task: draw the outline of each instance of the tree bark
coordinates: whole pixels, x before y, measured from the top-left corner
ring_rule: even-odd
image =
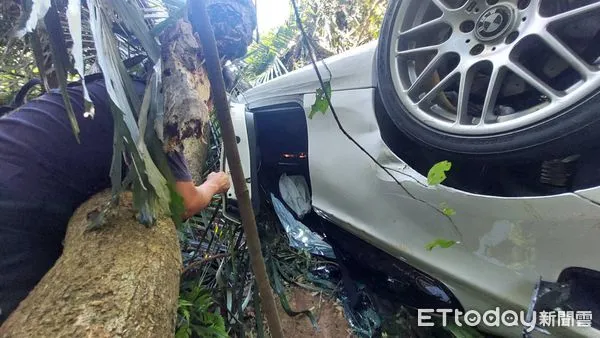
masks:
[[[68,225],[63,254],[28,296],[0,327],[0,337],[172,337],[174,333],[181,268],[181,254],[176,229],[169,218],[159,218],[155,227],[147,228],[140,224],[135,216],[130,192],[123,194],[118,206],[109,211],[105,223],[99,230],[86,231],[90,219],[107,204],[111,197],[108,191],[96,195],[78,208]],[[185,145],[191,172],[198,181],[206,155],[207,123],[211,108],[210,85],[202,59],[202,49],[189,22],[181,20],[162,36],[163,88],[165,95],[164,140],[165,150],[176,150]],[[222,46],[230,57],[237,57],[244,54],[255,26],[255,13],[251,0],[215,0],[210,5],[224,39]]]
[[[165,93],[173,93],[165,96],[165,121],[164,138],[166,151],[182,150],[195,184],[200,184],[201,177],[206,156],[209,133],[208,122],[212,104],[210,100],[210,85],[201,55],[202,50],[189,23],[180,19],[173,27],[168,28],[162,37],[163,85]]]
[[[161,37],[162,47],[161,56],[163,64],[163,86],[165,93],[173,93],[165,96],[164,142],[166,151],[181,150],[185,158],[195,184],[201,183],[210,135],[208,121],[213,107],[211,93],[211,85],[207,75],[202,46],[196,35],[200,21],[192,5],[187,20],[182,19],[165,31]],[[215,32],[220,56],[224,60],[230,60],[246,55],[247,46],[252,42],[252,34],[256,24],[256,13],[252,0],[210,0],[205,3],[212,26]]]
[[[118,205],[108,213],[105,224],[100,230],[86,231],[90,218],[100,210],[110,199],[110,192],[106,191],[95,196],[81,206],[70,220],[65,239],[63,254],[52,268],[0,328],[0,337],[159,337],[168,337],[174,335],[181,266],[181,256],[176,230],[170,218],[161,218],[154,227],[147,228],[137,222],[130,193],[123,194]]]

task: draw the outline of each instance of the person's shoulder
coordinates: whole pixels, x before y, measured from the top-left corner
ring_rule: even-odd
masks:
[[[86,76],[85,79],[86,86],[91,96],[93,92],[93,94],[97,100],[100,100],[104,103],[108,103],[109,95],[106,86],[106,82],[104,76],[100,73]],[[144,92],[146,84],[145,80],[139,77],[135,76],[131,76],[133,87],[136,93],[140,98],[143,97]]]

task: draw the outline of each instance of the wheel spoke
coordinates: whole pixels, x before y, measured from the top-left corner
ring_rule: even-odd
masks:
[[[554,36],[553,34],[546,30],[544,30],[541,37],[548,45],[553,50],[576,70],[585,78],[591,77],[592,70],[572,49]]]
[[[508,68],[528,83],[550,99],[552,101],[556,101],[560,95],[556,91],[547,84],[539,79],[529,71],[525,69],[520,65],[515,63],[509,63]]]
[[[473,83],[474,73],[471,68],[461,74],[460,80],[458,97],[457,102],[457,113],[456,124],[464,124],[468,116],[468,108],[469,100],[471,89]]]
[[[560,114],[568,114],[575,102],[580,102],[600,88],[600,67],[594,39],[594,20],[600,17],[600,0],[562,0],[570,4],[563,6],[545,6],[559,0],[529,0],[522,2],[515,0],[399,0],[394,3],[394,16],[383,37],[391,43],[379,47],[384,53],[383,65],[390,69],[381,69],[379,75],[387,75],[381,71],[391,71],[391,77],[383,76],[382,86],[393,86],[394,92],[389,93],[396,104],[398,98],[405,109],[401,111],[431,128],[445,133],[476,136],[501,134],[524,129]],[[509,15],[507,23],[497,21],[488,17],[495,13],[490,11],[484,20],[491,20],[489,35],[480,36],[475,29],[482,22],[481,15],[493,7],[498,7],[498,14]],[[510,7],[504,13],[499,13],[501,5]]]
[[[440,18],[435,19],[416,26],[409,29],[405,31],[399,33],[398,37],[404,37],[420,33],[424,33],[429,30],[439,25],[441,25],[445,23],[445,21]]]
[[[444,13],[451,11],[451,8],[443,1],[445,0],[431,0],[433,4],[437,7]]]
[[[528,5],[533,8],[534,8],[535,12],[535,13],[539,13],[541,8],[542,0],[531,0],[530,4]]]
[[[577,8],[558,14],[548,18],[548,21],[552,22],[559,21],[577,16],[583,14],[584,14],[592,10],[600,9],[600,2],[597,2]]]
[[[413,83],[408,90],[408,92],[412,92],[413,91],[421,86],[423,81],[431,76],[436,69],[440,62],[442,58],[442,54],[437,54],[431,61],[423,70]]]
[[[502,86],[502,83],[505,71],[504,68],[494,67],[490,76],[490,80],[488,86],[484,103],[481,116],[480,125],[484,125],[486,120],[493,112],[497,99],[499,93]]]
[[[447,75],[426,94],[417,104],[421,106],[426,103],[429,103],[435,99],[439,93],[451,83],[459,72],[456,69]]]
[[[437,52],[439,48],[442,45],[437,45],[433,46],[429,46],[414,48],[402,51],[397,52],[396,55],[399,56],[406,56],[414,54],[418,54],[427,53]]]

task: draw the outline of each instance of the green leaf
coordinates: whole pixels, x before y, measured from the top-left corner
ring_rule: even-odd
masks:
[[[149,123],[153,124],[155,135],[162,142],[164,142],[164,94],[162,88],[162,63],[160,59],[154,66],[155,81],[152,84],[153,89],[149,117]],[[146,131],[146,139],[153,137],[152,132]]]
[[[80,142],[79,137],[80,129],[67,91],[68,79],[67,81],[68,70],[72,68],[68,57],[66,44],[58,13],[53,7],[49,9],[44,20],[49,36],[50,48],[60,90],[71,125],[73,133],[78,143]]]
[[[456,211],[448,206],[445,202],[440,205],[440,206],[444,215],[449,216],[454,216],[456,213]]]
[[[147,148],[145,141],[146,128],[148,124],[148,115],[150,107],[151,97],[155,82],[155,75],[153,74],[150,79],[151,85],[147,86],[145,92],[138,118],[138,125],[140,136],[137,141],[138,141],[137,147],[143,159],[149,181],[156,195],[158,203],[162,211],[168,211],[169,209],[170,193],[167,185],[167,181],[154,162]]]
[[[329,99],[331,99],[331,84],[329,80],[324,83],[325,91],[321,88],[316,89],[316,98],[315,103],[311,106],[311,110],[308,116],[310,120],[312,119],[317,112],[321,112],[321,113],[325,114],[329,107]]]
[[[116,145],[123,140],[125,149],[131,163],[129,170],[133,172],[134,176],[132,180],[134,195],[134,206],[140,213],[140,220],[147,225],[152,224],[159,210],[167,211],[169,207],[170,194],[166,179],[153,161],[145,142],[146,137],[145,130],[140,131],[140,127],[147,130],[146,125],[154,122],[148,120],[148,113],[150,102],[151,90],[147,90],[144,96],[144,102],[140,103],[132,81],[121,59],[119,50],[114,35],[105,33],[112,31],[112,25],[109,19],[110,14],[104,13],[107,9],[100,5],[99,0],[88,0],[88,6],[90,10],[90,26],[95,42],[97,53],[97,61],[103,73],[107,91],[112,102],[120,114],[112,113],[115,117],[115,125],[118,129],[118,134],[115,135]],[[119,160],[114,155],[111,176],[116,178]],[[129,18],[133,18],[137,12],[130,7],[126,7],[129,12]],[[142,125],[138,126],[135,115],[136,111],[141,117]]]
[[[112,191],[113,197],[117,196],[121,190],[123,157],[125,149],[124,140],[122,136],[127,132],[126,128],[123,123],[123,113],[111,102],[110,107],[113,118],[114,124],[113,147],[113,154],[110,172]]]
[[[185,208],[183,203],[183,199],[179,193],[178,193],[173,184],[169,184],[170,199],[169,210],[171,214],[171,217],[177,229],[181,228],[183,216],[185,212]]]
[[[452,166],[451,162],[445,160],[441,162],[436,163],[429,171],[427,177],[429,185],[437,185],[442,183],[447,177],[446,172],[450,170]]]
[[[93,105],[86,86],[85,80],[85,76],[82,33],[81,12],[81,0],[69,0],[66,12],[70,35],[73,42],[71,53],[73,57],[75,69],[79,75],[82,83],[84,98],[84,106],[85,116],[94,116]]]
[[[425,249],[428,251],[432,251],[433,249],[437,247],[444,248],[449,248],[455,245],[458,242],[451,240],[441,239],[437,239],[425,245]]]
[[[146,132],[152,134],[147,137],[147,147],[151,157],[160,172],[166,179],[166,185],[169,196],[168,210],[176,228],[180,229],[183,223],[182,220],[185,210],[182,197],[180,196],[175,187],[175,179],[168,164],[167,156],[165,154],[163,150],[162,145],[155,132],[152,128],[148,128]]]
[[[453,216],[457,213],[456,212],[454,209],[450,208],[446,208],[448,207],[444,208],[443,207],[442,212],[445,214],[443,215],[449,216]]]
[[[142,181],[143,179],[135,163],[136,161],[135,159],[131,162],[139,179],[133,180],[131,188],[133,195],[133,205],[135,209],[139,212],[138,216],[139,222],[147,226],[153,225],[155,220],[155,215],[151,207],[150,201],[152,198],[149,191],[144,185]]]
[[[179,317],[185,319],[179,323],[178,334],[183,335],[180,331],[185,330],[190,335],[194,332],[194,336],[203,337],[228,337],[225,325],[225,319],[219,314],[218,310],[211,310],[214,304],[210,292],[197,284],[189,290],[183,292],[182,290],[178,305],[178,313]]]
[[[189,325],[181,325],[177,330],[175,336],[175,338],[189,338],[191,335],[191,330],[189,327]]]
[[[90,26],[94,39],[97,52],[97,62],[103,74],[106,88],[111,100],[115,105],[123,114],[122,118],[126,127],[129,131],[131,138],[137,143],[139,136],[139,132],[134,114],[139,109],[140,105],[139,98],[133,87],[132,81],[124,66],[120,56],[120,52],[114,35],[105,33],[112,31],[112,25],[104,12],[106,9],[99,4],[98,0],[91,0],[87,2],[90,9]]]
[[[155,38],[151,33],[144,19],[143,13],[142,9],[138,6],[136,1],[127,1],[123,0],[121,1],[114,1],[110,3],[114,8],[115,12],[118,13],[122,23],[131,31],[140,42],[140,43],[150,58],[155,63],[157,63],[160,57],[160,48]]]

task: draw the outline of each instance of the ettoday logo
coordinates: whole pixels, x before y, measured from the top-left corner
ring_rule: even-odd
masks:
[[[523,311],[518,312],[511,310],[501,311],[499,307],[482,313],[474,310],[470,310],[465,312],[459,310],[449,309],[418,309],[418,326],[430,327],[435,325],[433,318],[441,318],[441,323],[444,327],[449,325],[449,321],[453,320],[453,324],[460,327],[465,326],[475,327],[481,325],[492,327],[523,327],[525,332],[530,333],[537,327],[543,328],[550,327],[590,327],[592,322],[592,311],[547,311],[533,312],[531,318],[528,318],[527,313]]]

